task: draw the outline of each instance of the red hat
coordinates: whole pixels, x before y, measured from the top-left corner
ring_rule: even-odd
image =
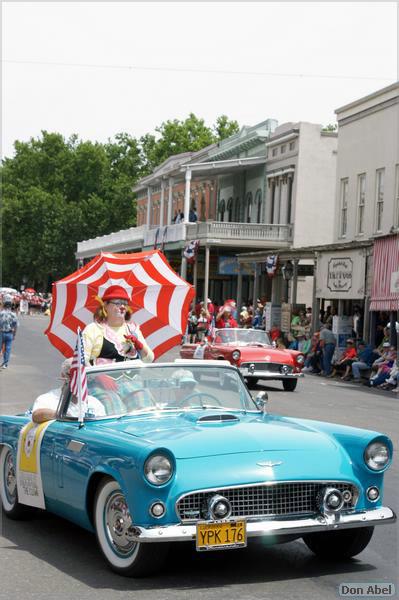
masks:
[[[130,304],[131,300],[125,288],[121,286],[117,285],[113,285],[106,289],[101,299],[105,302],[114,299],[122,299],[128,301]]]

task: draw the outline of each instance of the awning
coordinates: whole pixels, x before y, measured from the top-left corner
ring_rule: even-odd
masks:
[[[373,283],[370,310],[375,311],[399,311],[399,234],[394,235],[375,240],[374,245],[373,274]]]

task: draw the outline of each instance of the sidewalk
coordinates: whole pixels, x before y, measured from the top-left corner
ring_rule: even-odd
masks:
[[[343,385],[348,385],[353,388],[358,387],[361,391],[366,392],[378,393],[380,395],[396,398],[399,398],[399,393],[392,390],[387,390],[381,389],[377,387],[370,387],[364,384],[369,380],[363,377],[360,382],[353,379],[347,380],[342,380],[340,376],[330,377],[307,371],[303,374],[306,376],[310,376],[324,380],[336,383],[340,383]]]

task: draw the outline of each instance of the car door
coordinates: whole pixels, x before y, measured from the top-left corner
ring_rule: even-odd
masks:
[[[53,426],[54,441],[53,448],[53,474],[55,486],[55,496],[58,512],[62,512],[64,516],[77,520],[84,519],[86,490],[88,478],[92,467],[92,459],[89,449],[86,427],[80,428],[76,419],[74,420],[58,420]]]

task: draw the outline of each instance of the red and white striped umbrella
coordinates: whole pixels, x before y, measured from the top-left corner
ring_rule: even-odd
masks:
[[[179,343],[186,328],[189,308],[194,295],[194,288],[174,272],[163,254],[159,250],[128,254],[120,254],[102,253],[76,272],[58,281],[53,284],[53,303],[50,323],[46,333],[51,343],[67,357],[71,357],[74,351],[78,326],[82,329],[93,320],[93,315],[99,305],[96,296],[102,296],[108,287],[118,285],[125,288],[132,300],[132,320],[139,325],[148,344],[154,352],[156,358]]]

